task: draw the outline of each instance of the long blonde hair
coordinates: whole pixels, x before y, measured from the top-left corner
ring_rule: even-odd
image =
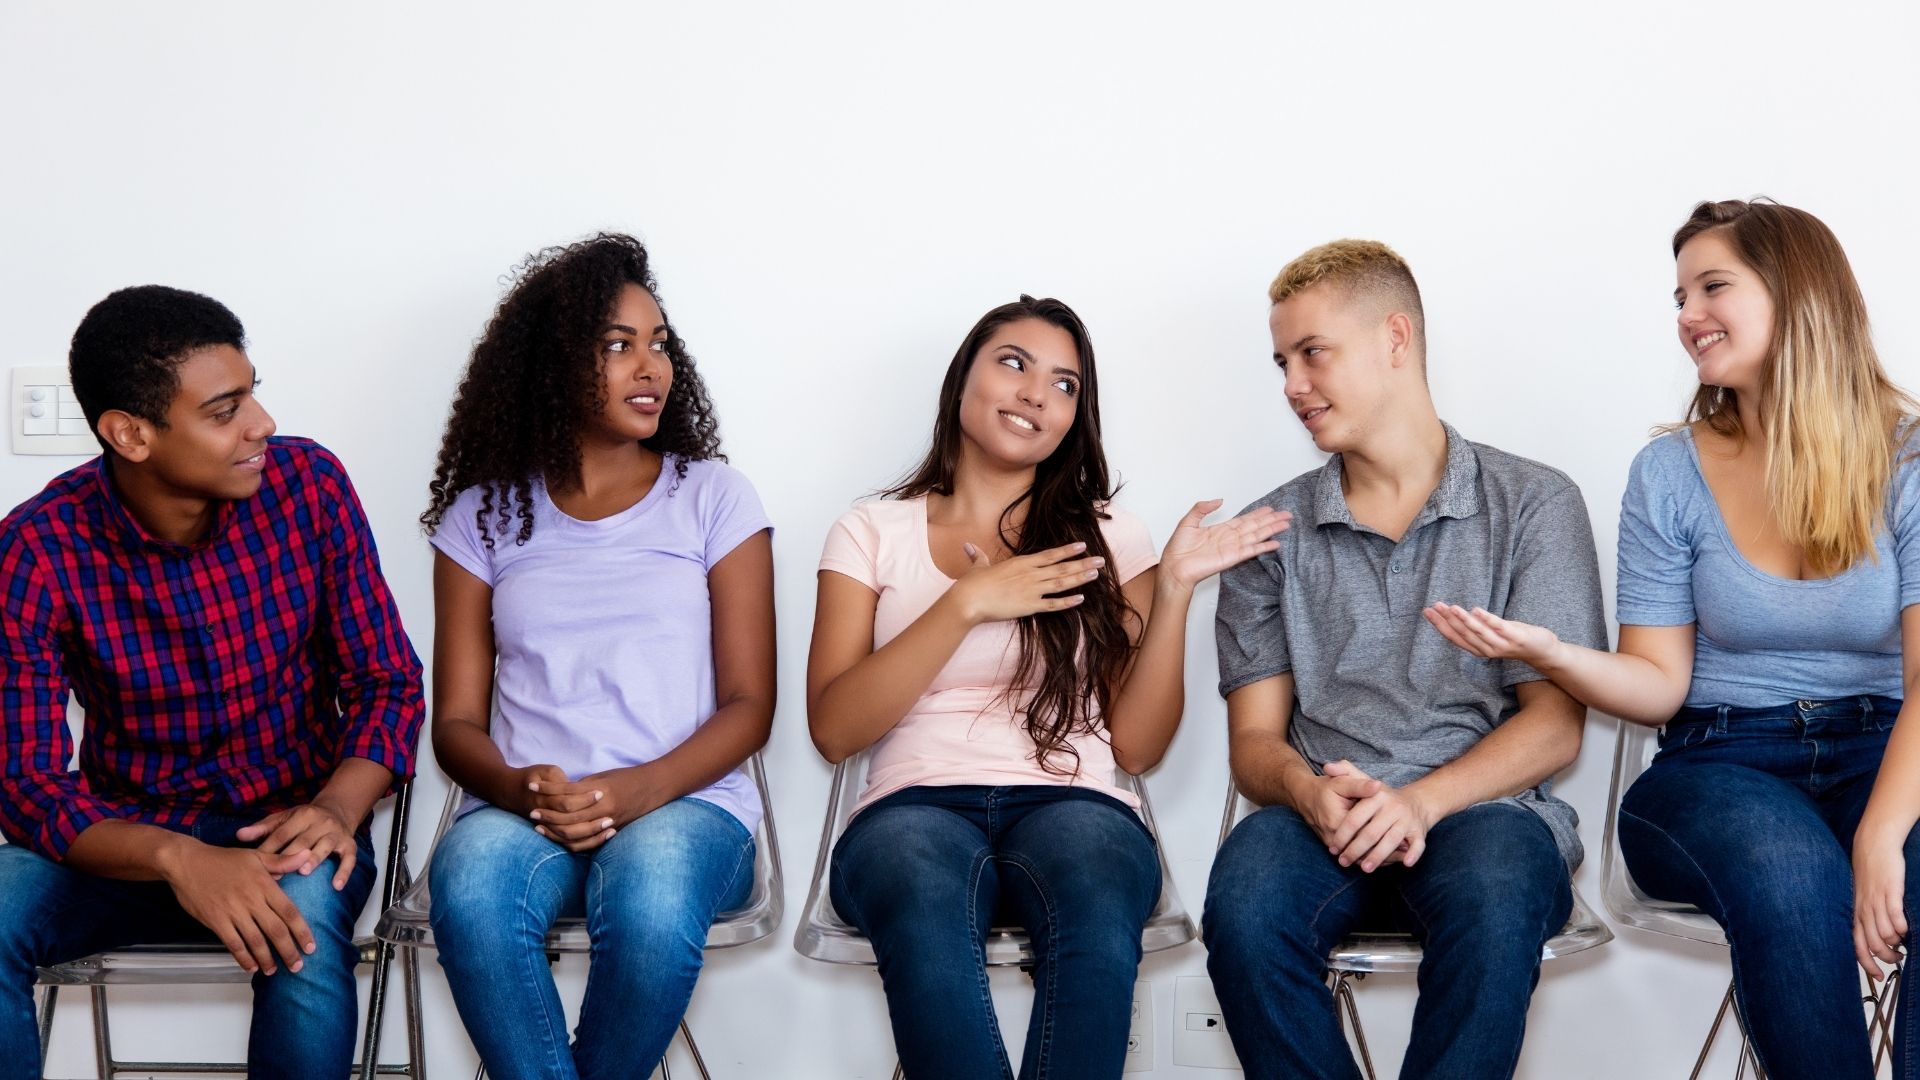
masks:
[[[1843,249],[1830,229],[1812,214],[1767,200],[1701,202],[1672,239],[1675,258],[1688,241],[1711,230],[1725,238],[1738,258],[1758,274],[1772,298],[1774,324],[1756,409],[1766,439],[1765,486],[1784,538],[1802,550],[1808,565],[1823,576],[1843,572],[1864,557],[1875,559],[1875,539],[1882,526],[1903,418],[1920,411],[1914,399],[1889,380],[1874,349],[1864,299]],[[1734,390],[1702,384],[1687,410],[1687,423],[1702,422],[1725,437],[1744,438]]]

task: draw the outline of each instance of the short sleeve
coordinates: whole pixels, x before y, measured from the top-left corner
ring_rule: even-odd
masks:
[[[1285,568],[1282,560],[1289,538],[1283,533],[1280,551],[1264,553],[1221,573],[1215,627],[1220,694],[1224,697],[1236,689],[1292,670],[1286,632],[1284,604]]]
[[[1888,518],[1900,580],[1900,604],[1902,608],[1920,603],[1920,435],[1913,435],[1897,450]]]
[[[1677,450],[1682,457],[1688,448],[1677,433],[1656,440],[1635,457],[1623,498],[1619,531],[1616,618],[1621,625],[1680,626],[1697,621],[1692,591],[1693,547],[1679,520],[1677,487],[1671,464]]]
[[[463,491],[447,509],[438,525],[428,539],[434,548],[490,587],[496,585],[492,550],[488,547],[476,517],[476,511],[482,504],[484,493],[482,487],[476,486]]]
[[[1139,516],[1118,507],[1108,507],[1106,511],[1110,516],[1101,525],[1101,531],[1109,549],[1118,582],[1123,586],[1158,563],[1159,553],[1144,522]]]
[[[865,506],[855,508],[840,517],[829,530],[819,565],[819,570],[836,572],[859,582],[878,594],[881,590],[878,568],[880,534]]]
[[[756,491],[743,473],[724,463],[705,463],[710,472],[702,489],[702,523],[705,540],[704,562],[709,571],[744,541],[759,532],[772,528]]]
[[[1569,482],[1523,514],[1514,541],[1513,575],[1507,590],[1503,618],[1545,627],[1563,641],[1603,652],[1609,648],[1596,550],[1589,515],[1577,486]],[[1530,665],[1517,660],[1501,661],[1503,686],[1543,679]]]

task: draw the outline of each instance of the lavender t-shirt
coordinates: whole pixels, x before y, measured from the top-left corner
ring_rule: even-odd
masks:
[[[753,488],[741,473],[719,461],[693,461],[680,479],[669,456],[653,489],[630,509],[598,521],[580,521],[562,513],[537,481],[532,490],[533,534],[524,546],[515,543],[519,522],[511,511],[505,528],[489,513],[490,550],[474,517],[483,493],[476,487],[459,495],[431,538],[432,546],[492,588],[492,615],[497,655],[491,735],[511,767],[553,763],[573,778],[658,759],[686,739],[716,711],[708,573],[715,564],[757,532],[771,528]],[[724,808],[752,831],[763,813],[754,785],[741,768],[693,796]]]

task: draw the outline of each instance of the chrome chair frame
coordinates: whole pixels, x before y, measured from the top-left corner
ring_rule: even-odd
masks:
[[[804,957],[831,964],[878,966],[871,942],[842,918],[833,905],[827,883],[832,851],[848,823],[864,782],[866,752],[841,761],[834,772],[804,918],[795,930],[794,947]],[[1161,894],[1142,931],[1142,951],[1156,952],[1181,946],[1199,937],[1196,927],[1181,902],[1163,850],[1144,783],[1139,777],[1118,771],[1120,786],[1138,796],[1140,817],[1153,837],[1162,874]],[[984,948],[987,966],[1031,966],[1033,959],[1031,940],[1023,928],[995,926],[989,933]],[[892,1076],[900,1080],[903,1067],[897,1064]]]
[[[124,1074],[246,1074],[246,1063],[204,1062],[120,1061],[113,1057],[107,987],[118,985],[179,985],[248,984],[251,978],[217,942],[136,946],[104,952],[39,969],[37,984],[44,989],[38,1017],[42,1071],[46,1068],[59,992],[63,987],[87,987],[91,995],[96,1066],[100,1080],[112,1080]],[[373,967],[360,1062],[354,1068],[354,1075],[364,1080],[379,1076],[424,1077],[418,1019],[420,1006],[418,971],[411,957],[403,958],[404,1005],[408,1021],[409,1057],[406,1065],[381,1065],[378,1058],[391,963],[395,947],[372,937],[357,939],[358,963]],[[380,898],[383,911],[412,881],[407,856],[406,833],[411,805],[412,783],[403,781],[395,795]]]
[[[1370,1080],[1377,1076],[1357,1006],[1353,984],[1374,973],[1417,974],[1424,952],[1420,944],[1409,933],[1357,932],[1340,941],[1329,954],[1327,968],[1330,989],[1336,1004],[1336,1015],[1351,1031],[1365,1076]],[[1572,909],[1564,928],[1546,942],[1542,950],[1542,961],[1565,957],[1603,945],[1614,938],[1612,931],[1594,914],[1575,887],[1572,896]],[[1230,782],[1218,843],[1223,846],[1234,827],[1256,808]]]
[[[1650,762],[1655,751],[1657,729],[1619,719],[1603,844],[1602,901],[1609,915],[1620,924],[1664,936],[1726,947],[1725,931],[1710,916],[1690,905],[1655,899],[1642,892],[1633,881],[1619,849],[1617,825],[1619,808],[1624,794]],[[1742,1039],[1735,1077],[1741,1080],[1750,1066],[1756,1078],[1764,1080],[1765,1074],[1751,1048],[1751,1041],[1734,1003],[1733,985],[1730,981],[1688,1079],[1699,1080],[1730,1011]],[[1869,1037],[1873,1042],[1875,1074],[1890,1056],[1893,1016],[1902,969],[1897,966],[1877,993],[1863,993],[1863,1005],[1870,1007]]]
[[[760,753],[755,753],[745,765],[760,796],[763,810],[760,826],[755,833],[755,863],[752,887],[746,905],[720,914],[709,928],[706,950],[739,947],[768,937],[781,921],[784,905],[784,888],[773,810]],[[399,900],[386,906],[376,928],[376,936],[413,961],[419,949],[436,947],[429,919],[431,899],[429,874],[424,867],[418,878]],[[559,954],[587,954],[591,945],[584,918],[561,919],[548,934],[546,947],[550,961],[557,961]],[[433,838],[435,848],[457,817],[465,793],[456,785],[452,787]],[[713,1080],[684,1016],[678,1030],[701,1080]],[[664,1080],[671,1080],[671,1067],[664,1058],[654,1074]],[[484,1063],[475,1074],[477,1080],[486,1076]],[[409,1032],[417,1040],[417,1029]]]

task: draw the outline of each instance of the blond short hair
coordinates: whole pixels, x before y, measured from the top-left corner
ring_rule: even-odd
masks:
[[[1269,286],[1269,300],[1276,305],[1314,286],[1325,284],[1345,290],[1351,298],[1381,307],[1382,313],[1401,312],[1412,322],[1415,343],[1423,360],[1425,355],[1424,314],[1418,286],[1406,261],[1388,246],[1373,240],[1341,239],[1311,249],[1289,262]]]

